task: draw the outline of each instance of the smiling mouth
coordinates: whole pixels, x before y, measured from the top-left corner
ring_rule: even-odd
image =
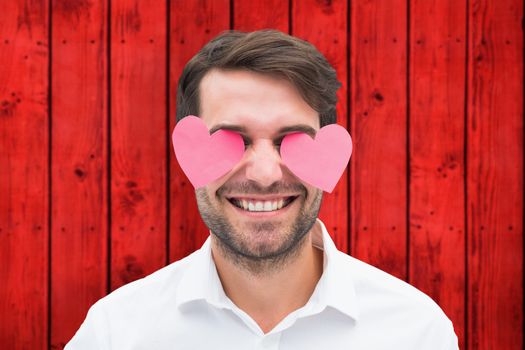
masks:
[[[275,198],[270,200],[260,200],[248,198],[227,198],[228,201],[238,208],[250,212],[268,212],[277,211],[282,209],[290,205],[298,196],[290,196],[286,197]]]

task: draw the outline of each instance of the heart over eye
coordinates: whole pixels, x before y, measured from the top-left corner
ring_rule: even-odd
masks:
[[[182,169],[194,187],[199,188],[221,177],[231,170],[242,158],[244,151],[244,147],[242,137],[236,132],[225,130],[219,130],[210,135],[208,129],[204,123],[200,118],[193,116],[187,116],[178,122],[172,134],[172,141],[176,157]]]
[[[352,152],[352,141],[351,137],[345,128],[336,124],[331,124],[320,129],[317,133],[315,139],[304,133],[295,133],[286,135],[282,142],[280,151],[283,161],[286,165],[297,177],[313,186],[320,188],[327,192],[331,193],[339,180],[347,165]]]

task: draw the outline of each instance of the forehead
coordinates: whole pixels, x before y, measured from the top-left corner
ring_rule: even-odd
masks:
[[[262,132],[272,132],[283,127],[299,124],[308,125],[318,131],[320,125],[318,113],[308,105],[294,85],[287,80],[271,76],[244,70],[220,70],[214,69],[207,73],[201,81],[199,92],[200,98],[200,116],[209,128],[220,123],[224,124],[241,125],[251,132],[257,131]]]

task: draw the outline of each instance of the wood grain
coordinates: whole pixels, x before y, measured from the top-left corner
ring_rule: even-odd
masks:
[[[286,33],[289,31],[289,4],[287,1],[277,0],[260,1],[246,0],[235,0],[233,12],[234,13],[233,24],[233,29],[244,31],[251,31],[269,28],[276,29]]]
[[[166,50],[167,46],[167,7],[165,2],[151,0],[147,1],[112,0],[111,5],[111,285],[112,289],[147,275],[166,264],[167,204],[166,162],[167,152],[167,116],[166,112],[167,100],[166,84],[167,74]]]
[[[421,0],[410,2],[410,31],[409,35],[410,55],[409,79],[410,89],[409,147],[410,181],[409,282],[435,300],[453,322],[460,345],[464,349],[465,291],[465,245],[464,174],[465,168],[464,149],[466,25],[466,1],[433,1]]]
[[[406,217],[407,203],[407,70],[407,12],[405,1],[376,2],[362,1],[352,1],[351,18],[351,98],[350,105],[354,151],[351,162],[351,213],[352,217],[351,234],[351,251],[352,255],[402,279],[407,279],[407,221]]]
[[[469,8],[469,58],[468,89],[467,150],[468,168],[467,172],[468,262],[468,349],[523,349],[523,181],[524,177],[523,152],[523,2],[516,0],[492,0],[488,1],[471,1]]]
[[[49,60],[48,37],[48,1],[28,1],[4,1],[0,15],[0,259],[0,349],[43,349],[47,347],[48,318],[48,299],[49,179],[48,172],[49,161],[48,66]]]
[[[305,1],[292,1],[292,27],[291,34],[308,41],[321,51],[337,72],[338,80],[342,83],[342,87],[338,90],[337,119],[338,124],[348,129],[347,105],[348,101],[348,69],[347,62],[348,58],[347,51],[348,47],[347,20],[346,15],[348,10],[346,1],[339,1],[322,2],[311,0]],[[338,249],[348,253],[348,218],[349,212],[348,189],[348,169],[346,169],[334,190],[329,194],[325,192],[323,196],[323,202],[319,216],[326,226]]]
[[[52,210],[51,309],[51,349],[62,349],[82,323],[90,306],[106,294],[107,286],[108,179],[107,154],[108,145],[107,112],[108,89],[107,84],[107,4],[103,2],[74,2],[62,0],[53,2],[52,13],[52,57],[51,68],[53,73],[52,86],[52,184]]]

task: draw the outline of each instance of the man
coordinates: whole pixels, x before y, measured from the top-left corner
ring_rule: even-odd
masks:
[[[199,211],[211,234],[201,249],[145,278],[122,287],[92,306],[85,321],[66,349],[324,349],[457,349],[457,339],[450,321],[431,299],[406,283],[337,250],[322,222],[318,218],[323,191],[300,180],[284,164],[280,154],[280,143],[286,134],[299,131],[314,135],[322,127],[336,122],[336,91],[340,86],[334,70],[320,53],[309,43],[276,31],[266,30],[250,33],[226,32],[209,42],[186,66],[179,81],[177,101],[177,121],[189,115],[198,115],[212,134],[219,129],[233,130],[242,136],[245,146],[243,157],[227,174],[195,190]]]

